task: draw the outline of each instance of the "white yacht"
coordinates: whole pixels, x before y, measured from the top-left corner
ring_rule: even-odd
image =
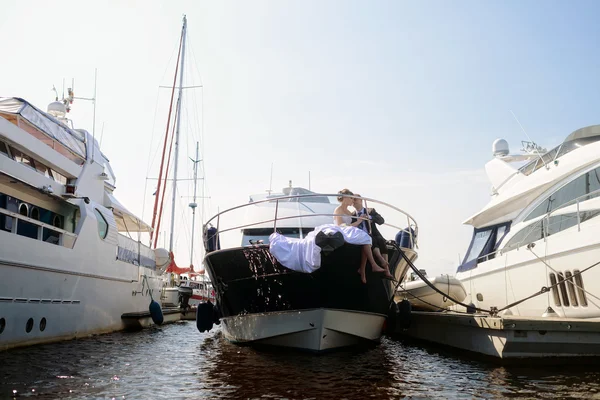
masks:
[[[463,283],[468,295],[465,301],[485,310],[495,306],[500,310],[514,304],[503,312],[523,316],[553,316],[575,318],[596,318],[600,315],[600,236],[600,124],[575,130],[556,148],[546,151],[533,144],[529,146],[527,154],[516,156],[509,155],[508,144],[503,139],[496,140],[493,147],[494,157],[485,167],[492,184],[492,199],[482,210],[464,222],[474,227],[474,234],[466,256],[456,275]],[[513,164],[526,161],[519,169]]]
[[[115,178],[108,159],[100,150],[97,142],[89,132],[74,128],[65,115],[74,99],[71,90],[67,99],[50,103],[47,114],[21,98],[0,98],[0,350],[39,343],[49,342],[124,329],[126,325],[122,314],[148,312],[152,297],[159,299],[161,282],[154,252],[138,240],[138,232],[147,234],[151,228],[128,210],[114,197]]]

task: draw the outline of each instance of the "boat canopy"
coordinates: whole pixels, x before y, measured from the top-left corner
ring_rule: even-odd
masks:
[[[57,141],[75,154],[86,160],[85,135],[69,127],[50,115],[42,111],[23,99],[14,97],[10,98],[6,98],[0,97],[0,114],[18,114],[28,122],[45,134]]]
[[[147,224],[124,207],[112,194],[105,192],[105,203],[107,208],[112,208],[116,221],[118,232],[151,232],[153,229]]]

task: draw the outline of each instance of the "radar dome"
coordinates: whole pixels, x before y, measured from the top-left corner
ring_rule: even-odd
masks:
[[[160,271],[164,271],[170,264],[172,260],[171,261],[170,252],[166,249],[162,248],[158,248],[154,250],[156,266]]]
[[[67,108],[65,104],[59,101],[54,101],[48,105],[47,112],[51,115],[58,118],[62,118],[66,116]]]
[[[507,156],[509,153],[509,146],[507,141],[503,139],[497,139],[493,142],[492,149],[494,158],[495,157],[500,157]]]

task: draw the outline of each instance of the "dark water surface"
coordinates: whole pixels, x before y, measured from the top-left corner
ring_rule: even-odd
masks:
[[[381,345],[373,348],[316,355],[276,349],[258,349],[237,346],[225,341],[219,331],[199,334],[193,321],[180,323],[133,333],[119,333],[61,343],[0,352],[0,398],[93,399],[235,399],[255,398],[274,399],[355,399],[374,398],[379,399],[412,398],[418,399],[475,398],[600,398],[600,366],[504,367],[491,363],[478,361],[438,349],[429,350],[384,337]]]

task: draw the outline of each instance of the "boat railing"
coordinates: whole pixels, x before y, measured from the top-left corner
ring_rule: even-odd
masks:
[[[587,212],[591,210],[587,210],[581,211],[580,206],[581,202],[600,196],[600,188],[589,193],[584,194],[580,196],[565,203],[557,208],[546,213],[542,219],[546,220],[544,231],[544,237],[549,236],[548,231],[549,224],[551,215],[560,210],[564,211],[564,208],[576,204],[576,211],[578,231],[582,230],[581,229],[581,224],[582,220],[581,216],[583,212]]]
[[[490,259],[496,256],[496,252],[502,254],[508,251],[522,247],[532,242],[528,239],[531,232],[537,229],[541,229],[540,237],[536,236],[534,241],[542,239],[546,240],[551,235],[550,230],[551,226],[559,225],[559,229],[563,230],[571,227],[575,225],[565,224],[563,219],[552,223],[550,219],[557,214],[575,214],[578,232],[581,232],[581,223],[594,216],[600,214],[600,207],[595,209],[581,209],[581,203],[596,197],[600,196],[600,188],[589,193],[584,194],[575,198],[544,214],[538,219],[532,219],[532,222],[523,228],[522,231],[527,230],[527,233],[520,242],[512,244],[494,252],[479,257],[478,262]],[[565,213],[565,208],[576,205],[575,210]],[[596,212],[591,217],[583,213]]]
[[[117,236],[117,259],[128,263],[145,267],[154,268],[156,267],[155,260],[154,251],[150,248],[139,241],[133,239],[120,233]]]
[[[77,238],[75,234],[54,226],[26,216],[8,210],[0,207],[0,214],[4,216],[5,221],[10,218],[11,223],[10,230],[11,233],[30,238],[72,249]]]
[[[281,208],[279,203],[284,203],[288,205],[294,201],[302,203],[301,199],[315,197],[337,197],[360,198],[364,203],[365,208],[372,208],[372,204],[382,205],[402,215],[402,221],[405,226],[402,226],[398,223],[389,223],[389,214],[385,218],[386,222],[382,225],[400,232],[406,233],[409,238],[409,246],[412,248],[416,247],[418,235],[418,226],[416,221],[411,215],[399,208],[385,202],[370,198],[352,195],[328,194],[315,193],[311,194],[307,194],[284,196],[256,201],[233,207],[218,213],[206,222],[205,227],[205,233],[209,226],[216,225],[216,235],[236,230],[240,230],[251,227],[259,227],[263,228],[267,224],[272,224],[273,233],[281,227],[278,223],[285,220],[309,218],[320,217],[332,217],[332,221],[334,216],[347,216],[344,214],[313,212],[301,214],[299,210],[298,214],[281,216],[279,214]],[[224,215],[243,208],[257,205],[263,203],[275,203],[273,218],[264,217],[259,220],[227,227],[222,227],[222,220]],[[208,248],[207,242],[209,238],[205,237],[205,247]],[[311,203],[307,202],[305,205],[312,205],[318,203]],[[287,226],[281,228],[287,228]]]

